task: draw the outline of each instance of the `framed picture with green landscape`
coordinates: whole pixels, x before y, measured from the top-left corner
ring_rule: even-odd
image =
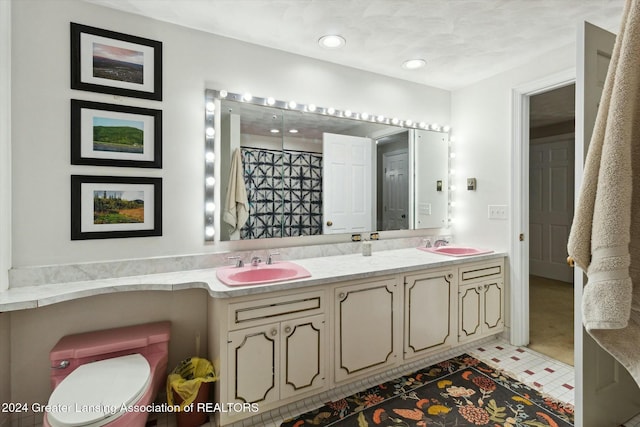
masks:
[[[162,168],[162,110],[110,104],[71,99],[71,164],[83,165]]]
[[[102,176],[71,175],[71,240],[119,238],[157,236],[162,236],[162,178],[145,177]]]

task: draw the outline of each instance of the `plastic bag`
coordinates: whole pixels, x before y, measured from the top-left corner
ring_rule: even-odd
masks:
[[[181,411],[188,405],[194,401],[198,393],[200,386],[203,382],[215,382],[217,379],[212,363],[206,359],[195,357],[182,360],[168,377],[167,382],[167,400],[169,405],[179,404]],[[174,395],[173,390],[182,401],[178,403],[174,403]]]

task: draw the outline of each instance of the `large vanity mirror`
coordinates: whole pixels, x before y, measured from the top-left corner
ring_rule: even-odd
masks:
[[[219,180],[215,185],[220,206],[205,213],[207,240],[213,240],[212,226],[216,222],[220,227],[215,232],[220,240],[239,240],[346,233],[351,234],[378,231],[446,227],[448,223],[449,197],[449,140],[448,129],[432,125],[326,108],[211,90],[207,90],[207,159],[213,160],[212,148],[216,146],[215,160],[219,165]],[[210,176],[206,176],[205,191],[208,207],[213,196]],[[208,160],[205,174],[210,175],[213,170]]]

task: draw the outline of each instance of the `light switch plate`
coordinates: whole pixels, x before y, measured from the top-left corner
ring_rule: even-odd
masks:
[[[506,220],[507,218],[507,205],[488,205],[488,218],[491,219],[495,219]]]

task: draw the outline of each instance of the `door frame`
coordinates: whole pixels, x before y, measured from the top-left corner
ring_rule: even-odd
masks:
[[[529,342],[529,186],[529,98],[534,95],[576,83],[576,69],[572,68],[551,75],[541,79],[518,86],[512,89],[512,126],[511,133],[512,137],[511,176],[512,183],[511,192],[511,203],[513,207],[513,215],[510,226],[510,253],[511,257],[510,270],[510,310],[511,314],[510,339],[512,345],[526,346]],[[520,234],[524,234],[524,241],[520,240]]]

